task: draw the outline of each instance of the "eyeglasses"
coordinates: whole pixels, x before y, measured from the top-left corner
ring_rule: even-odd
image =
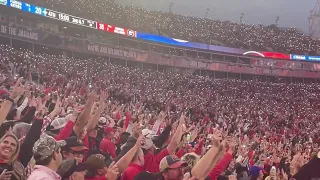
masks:
[[[73,151],[72,149],[71,153],[74,154],[84,154],[86,152],[84,151]]]

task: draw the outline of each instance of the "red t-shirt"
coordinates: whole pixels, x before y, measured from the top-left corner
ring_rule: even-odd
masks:
[[[144,155],[144,169],[149,172],[153,173],[157,173],[160,172],[159,167],[160,162],[164,157],[169,155],[169,153],[167,149],[162,150],[162,151],[155,155],[150,154]]]
[[[139,174],[139,173],[143,171],[143,167],[134,163],[130,163],[128,167],[124,172],[122,175],[121,180],[133,180],[135,176]]]
[[[109,139],[108,138],[104,138],[101,142],[99,146],[100,150],[101,150],[105,153],[109,153],[110,154],[112,158],[116,158],[116,147],[114,143]]]
[[[180,158],[185,154],[185,150],[183,149],[179,149],[176,153],[175,155],[179,158]]]

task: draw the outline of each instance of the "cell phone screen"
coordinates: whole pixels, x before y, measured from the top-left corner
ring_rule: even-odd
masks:
[[[187,134],[186,140],[187,138],[188,142],[191,138],[190,134]]]

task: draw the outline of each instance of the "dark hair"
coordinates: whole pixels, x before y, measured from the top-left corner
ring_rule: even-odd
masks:
[[[36,162],[36,165],[40,165],[45,166],[49,165],[52,160],[53,156],[54,155],[51,155],[44,159],[41,159],[41,155],[37,154],[34,154],[34,158]]]
[[[121,144],[125,144],[127,141],[130,135],[131,134],[127,132],[123,132],[120,137],[120,142]]]
[[[8,91],[11,87],[11,85],[10,84],[6,84],[5,87]]]
[[[122,129],[124,126],[124,121],[122,121],[124,120],[120,121],[119,125]]]
[[[85,178],[92,178],[96,176],[98,170],[88,170],[87,172],[86,170]]]

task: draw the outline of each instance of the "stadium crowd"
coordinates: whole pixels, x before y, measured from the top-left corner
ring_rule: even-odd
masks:
[[[45,179],[60,180],[106,180],[155,179],[174,180],[191,179],[268,180],[285,180],[289,179],[306,180],[320,178],[320,173],[317,169],[320,163],[319,144],[319,104],[319,84],[287,84],[225,79],[213,79],[186,73],[153,71],[111,64],[103,59],[76,59],[45,54],[34,54],[29,51],[13,49],[7,46],[0,45],[1,72],[0,141],[0,180],[41,180]]]
[[[130,28],[138,31],[162,35],[197,42],[221,45],[229,47],[240,48],[254,50],[272,51],[296,54],[302,54],[317,55],[320,43],[318,39],[313,38],[294,28],[281,29],[274,25],[266,26],[259,24],[254,25],[250,24],[240,23],[187,16],[181,14],[177,14],[173,12],[149,11],[140,7],[122,5],[111,0],[96,0],[92,1],[78,0],[70,2],[59,0],[47,0],[43,1],[35,0],[26,0],[28,2],[48,8],[70,14],[125,28]]]

